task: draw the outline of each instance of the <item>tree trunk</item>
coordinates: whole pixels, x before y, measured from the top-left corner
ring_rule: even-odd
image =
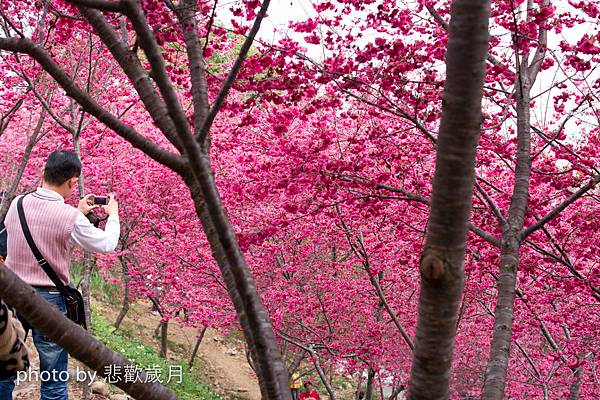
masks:
[[[168,346],[168,328],[169,322],[170,321],[166,320],[165,321],[161,321],[161,326],[160,324],[161,330],[161,340],[160,357],[164,358],[165,359],[167,358]]]
[[[355,397],[354,395],[355,400],[362,400],[364,399],[364,395],[362,392],[362,377],[359,377],[359,381],[355,391]]]
[[[91,328],[91,323],[90,300],[90,281],[93,265],[90,254],[89,252],[84,252],[83,268],[83,275],[81,283],[81,289],[83,298],[86,324],[89,331]]]
[[[71,321],[37,294],[35,290],[24,282],[0,261],[0,297],[13,307],[30,323],[62,347],[70,354],[97,372],[99,376],[108,377],[108,366],[116,366],[123,370],[128,366],[134,365],[131,361],[113,351],[97,340],[89,333]],[[121,379],[114,384],[136,399],[151,400],[177,400],[174,393],[157,382],[150,382],[143,369],[139,369],[139,379],[133,382]]]
[[[5,50],[27,53],[37,60],[65,91],[66,95],[78,102],[84,110],[97,118],[150,157],[180,174],[190,189],[197,213],[236,310],[247,343],[255,361],[262,395],[264,399],[291,400],[288,375],[277,344],[270,319],[262,303],[253,278],[237,241],[235,231],[228,219],[215,182],[208,153],[197,142],[171,82],[165,72],[165,63],[158,45],[139,2],[120,2],[128,10],[127,14],[138,35],[138,42],[143,49],[152,68],[153,81],[157,84],[161,97],[151,82],[147,80],[147,73],[101,12],[78,4],[78,9],[104,43],[130,80],[149,113],[166,138],[181,152],[181,156],[163,148],[137,132],[134,127],[124,123],[97,103],[89,94],[76,84],[52,58],[46,50],[25,38],[0,38],[0,47]],[[252,27],[231,71],[204,121],[197,121],[202,128],[202,135],[207,136],[212,123],[234,81],[269,5],[269,0],[264,0]],[[187,39],[196,34],[195,29],[184,29]],[[195,8],[186,6],[178,9],[188,10],[192,15]],[[194,108],[201,107],[194,98]],[[194,87],[192,93],[197,93],[200,88]],[[192,75],[192,84],[196,86],[196,81]],[[194,49],[188,46],[188,50],[193,53]]]
[[[580,398],[579,394],[579,390],[581,386],[582,380],[582,376],[584,365],[582,365],[575,369],[574,376],[575,380],[571,385],[570,389],[569,398],[568,400],[577,400]]]
[[[196,341],[196,343],[189,361],[188,366],[188,371],[191,371],[194,363],[195,358],[199,349],[201,343],[205,334],[207,327],[203,327]]]
[[[375,373],[373,369],[369,367],[368,372],[366,385],[365,394],[365,400],[373,400],[374,386],[374,381]]]
[[[447,77],[444,90],[441,121],[436,156],[436,169],[432,185],[431,208],[426,241],[420,262],[421,284],[414,354],[409,389],[409,399],[448,399],[448,394],[453,345],[456,332],[457,312],[464,283],[464,257],[473,188],[476,151],[482,118],[481,105],[488,41],[488,25],[490,6],[489,1],[465,0],[454,0],[452,5],[446,65]]]
[[[119,329],[120,325],[125,317],[128,311],[130,306],[129,291],[129,273],[128,268],[127,261],[121,257],[119,257],[121,262],[123,279],[124,283],[124,289],[122,307],[118,316],[114,324],[115,328]]]
[[[290,375],[294,373],[299,367],[302,361],[306,356],[307,352],[304,350],[300,349],[296,355],[295,355],[293,360],[288,369]]]
[[[314,354],[313,355],[314,359],[313,363],[318,374],[328,393],[330,400],[337,400],[336,394],[327,377]]]
[[[287,370],[281,356],[275,337],[270,319],[263,305],[251,273],[242,254],[234,232],[226,216],[215,184],[212,171],[209,176],[204,177],[206,187],[201,190],[197,181],[190,176],[183,175],[189,188],[195,205],[196,211],[212,249],[212,253],[219,267],[231,299],[235,307],[246,342],[249,347],[259,380],[262,397],[266,399],[288,400],[292,398],[289,389],[289,379]],[[216,203],[209,209],[204,192],[211,192],[212,201]]]
[[[517,143],[518,149],[515,176],[515,182],[508,214],[508,228],[503,232],[501,244],[500,265],[500,271],[498,287],[498,298],[495,309],[492,345],[485,377],[483,400],[501,400],[504,396],[507,368],[510,356],[514,311],[514,302],[521,241],[521,234],[528,202],[531,167],[530,151],[531,147],[530,128],[530,90],[531,86],[526,71],[525,60],[519,69],[520,73],[519,86],[516,93],[517,103]]]

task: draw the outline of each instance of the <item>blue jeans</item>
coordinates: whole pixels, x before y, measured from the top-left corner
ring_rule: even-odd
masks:
[[[31,328],[34,343],[39,355],[40,363],[40,372],[39,377],[33,374],[32,378],[38,378],[41,382],[41,400],[68,400],[67,381],[68,353],[57,344],[52,341],[37,329],[28,325],[26,321],[22,321],[26,332]],[[59,308],[62,313],[66,315],[66,307],[63,296],[54,288],[41,288],[36,288],[39,295],[45,299],[51,304]],[[0,400],[12,400],[12,394],[15,384],[16,376],[0,382]]]

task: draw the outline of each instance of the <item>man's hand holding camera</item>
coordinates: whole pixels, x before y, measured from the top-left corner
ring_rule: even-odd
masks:
[[[78,208],[83,214],[87,216],[93,209],[101,208],[105,211],[108,216],[118,215],[118,203],[115,198],[114,193],[111,193],[107,196],[96,196],[92,194],[87,195],[79,201]]]
[[[101,205],[102,209],[106,212],[108,216],[118,215],[118,202],[116,201],[114,193],[110,193],[107,199],[108,200],[106,205]]]

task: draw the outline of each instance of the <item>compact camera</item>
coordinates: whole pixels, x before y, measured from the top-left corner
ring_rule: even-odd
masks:
[[[108,197],[106,196],[94,196],[93,199],[93,204],[96,205],[107,205],[108,203]]]

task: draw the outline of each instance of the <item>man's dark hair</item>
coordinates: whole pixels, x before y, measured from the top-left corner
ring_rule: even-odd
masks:
[[[50,154],[46,162],[44,172],[44,181],[53,185],[61,185],[71,178],[80,176],[82,167],[81,163],[78,157],[74,152],[65,150],[56,150]]]

